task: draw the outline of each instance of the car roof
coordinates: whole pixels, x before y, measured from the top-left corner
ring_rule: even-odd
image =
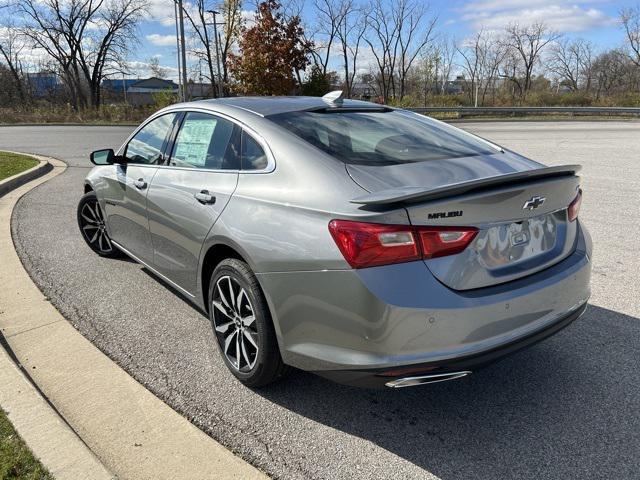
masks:
[[[268,116],[283,113],[307,110],[332,106],[320,97],[298,96],[271,96],[267,97],[251,96],[246,97],[228,97],[217,99],[212,99],[200,100],[181,105],[184,106],[198,106],[203,108],[219,106],[225,106],[238,108],[247,111],[263,116]],[[345,99],[340,108],[354,108],[363,109],[367,108],[380,109],[381,105],[369,102]]]

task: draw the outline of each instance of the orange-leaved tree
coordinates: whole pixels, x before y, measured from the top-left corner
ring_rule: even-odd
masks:
[[[313,44],[305,40],[300,18],[296,16],[286,19],[281,10],[281,5],[275,0],[266,0],[259,4],[255,23],[249,28],[243,27],[240,34],[238,54],[230,54],[228,67],[235,81],[233,87],[236,92],[249,95],[285,95],[291,93],[296,84],[295,73],[303,70],[310,64],[309,55]]]

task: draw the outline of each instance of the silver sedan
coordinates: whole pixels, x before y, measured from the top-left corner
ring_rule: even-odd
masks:
[[[125,254],[137,261],[209,315],[222,358],[236,377],[248,386],[260,387],[281,378],[293,367],[311,371],[340,382],[367,387],[404,387],[464,377],[480,367],[557,332],[583,314],[590,293],[591,241],[578,216],[582,194],[577,164],[550,168],[429,117],[366,102],[343,100],[339,92],[322,97],[253,97],[198,101],[170,106],[149,117],[117,151],[110,149],[93,152],[90,159],[97,166],[87,175],[77,215],[80,230],[89,247],[104,257]]]

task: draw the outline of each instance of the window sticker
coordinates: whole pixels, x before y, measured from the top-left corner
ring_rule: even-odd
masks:
[[[177,141],[176,151],[174,157],[181,162],[187,163],[196,167],[204,167],[206,163],[209,147],[216,124],[216,118],[191,118],[187,117],[184,122],[180,131]]]

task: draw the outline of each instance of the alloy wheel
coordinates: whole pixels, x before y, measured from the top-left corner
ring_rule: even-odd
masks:
[[[257,361],[259,349],[258,342],[258,332],[256,326],[254,310],[247,292],[235,279],[227,275],[219,278],[216,283],[213,294],[212,305],[214,312],[214,326],[217,338],[225,357],[235,370],[246,373],[252,370]]]
[[[97,201],[89,201],[84,204],[80,212],[81,229],[85,237],[90,245],[101,253],[107,254],[113,252],[113,247],[106,230],[103,214]]]

